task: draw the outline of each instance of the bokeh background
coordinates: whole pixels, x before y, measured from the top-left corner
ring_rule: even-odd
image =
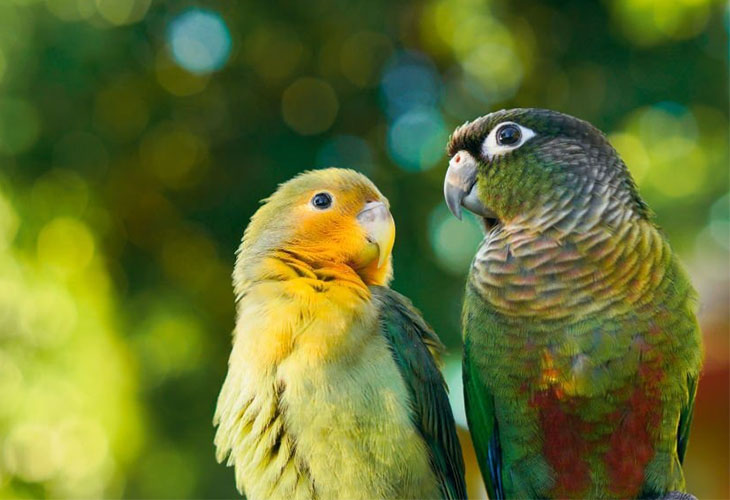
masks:
[[[585,118],[610,134],[699,290],[701,319],[707,352],[686,466],[688,488],[701,498],[728,498],[728,339],[730,199],[728,192],[728,16],[725,2],[709,0],[650,0],[558,1],[456,0],[337,2],[333,0],[212,2],[131,0],[1,0],[0,13],[0,498],[219,498],[235,496],[233,473],[214,461],[211,420],[217,392],[224,377],[234,313],[230,277],[236,248],[248,218],[277,184],[305,169],[334,165],[355,168],[369,175],[390,199],[397,226],[394,287],[412,298],[452,350],[446,368],[458,421],[465,426],[459,383],[459,312],[465,273],[481,234],[474,220],[460,223],[448,214],[441,197],[447,135],[455,126],[497,108],[520,106],[550,107]],[[466,431],[462,430],[472,496],[484,496]]]

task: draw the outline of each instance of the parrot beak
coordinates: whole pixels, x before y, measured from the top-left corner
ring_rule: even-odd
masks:
[[[493,219],[497,216],[479,200],[476,190],[477,163],[473,156],[467,151],[461,150],[451,158],[444,182],[444,196],[447,205],[452,214],[461,221],[462,215],[461,206],[465,207],[470,211],[487,219]]]
[[[358,213],[357,218],[359,224],[365,230],[366,236],[369,242],[378,246],[378,261],[377,265],[378,269],[382,268],[391,253],[394,244],[395,236],[395,225],[391,214],[385,203],[376,201],[366,203],[363,209]]]

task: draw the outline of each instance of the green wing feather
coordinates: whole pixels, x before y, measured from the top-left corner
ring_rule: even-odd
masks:
[[[680,464],[682,464],[684,459],[689,438],[690,428],[692,423],[694,402],[697,389],[697,376],[691,375],[687,376],[688,388],[688,403],[682,407],[678,428],[678,436],[677,451]]]
[[[394,358],[411,396],[413,410],[411,418],[430,450],[432,467],[439,480],[443,497],[449,499],[466,499],[463,458],[447,393],[446,385],[437,365],[436,360],[444,348],[434,331],[427,325],[419,313],[406,298],[388,288],[372,286],[371,290],[379,304],[381,332],[391,348]]]
[[[478,374],[474,370],[469,361],[471,347],[467,337],[464,348],[464,356],[463,369],[465,404],[468,423],[477,458],[487,491],[490,500],[500,500],[505,498],[501,474],[502,469],[501,448],[499,439],[498,426],[494,410],[494,400],[485,385],[480,382]]]

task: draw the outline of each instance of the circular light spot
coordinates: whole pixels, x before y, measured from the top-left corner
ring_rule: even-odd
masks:
[[[92,134],[84,132],[74,131],[65,135],[54,145],[53,156],[54,166],[82,172],[92,178],[98,178],[107,171],[109,160],[109,155],[103,142],[96,136]]]
[[[65,479],[72,481],[86,480],[90,476],[98,475],[109,453],[109,442],[105,430],[98,420],[86,417],[72,416],[61,422],[57,427],[58,451],[62,458],[60,467]]]
[[[692,114],[683,106],[679,104],[671,102],[664,102],[639,111],[637,120],[640,134],[645,138],[653,141],[665,139],[672,136],[684,137],[686,140],[693,141],[697,138],[697,123]]]
[[[68,169],[53,169],[37,179],[34,184],[30,193],[31,207],[41,220],[49,220],[60,215],[76,217],[81,216],[88,207],[89,203],[89,187],[86,181],[76,171]]]
[[[372,149],[366,141],[359,137],[348,135],[339,135],[334,137],[324,144],[317,154],[316,166],[320,168],[332,166],[355,169],[367,174],[372,172],[374,163]]]
[[[20,153],[30,148],[36,142],[40,128],[40,124],[38,114],[35,108],[28,102],[24,100],[12,98],[0,99],[0,153],[13,154]]]
[[[194,73],[187,71],[171,61],[168,57],[166,51],[161,51],[157,57],[155,68],[157,80],[162,87],[172,94],[178,96],[186,96],[195,94],[205,89],[210,77],[208,74],[204,74]]]
[[[208,73],[220,69],[227,62],[231,48],[231,37],[227,25],[219,14],[211,10],[197,9],[190,9],[180,15],[171,22],[168,31],[168,40],[174,59],[180,66],[193,73]]]
[[[711,236],[718,244],[730,251],[730,194],[726,194],[715,202],[712,206],[710,213],[709,232]]]
[[[27,297],[23,304],[21,324],[22,329],[28,333],[28,337],[33,339],[34,344],[46,348],[58,347],[68,340],[77,324],[78,316],[77,305],[67,291],[59,287],[47,286],[34,287],[31,295]]]
[[[3,452],[4,463],[10,471],[22,479],[29,482],[38,482],[48,480],[56,474],[60,465],[60,459],[56,445],[56,436],[51,428],[43,425],[26,423],[13,428],[5,440],[3,447]]]
[[[219,261],[215,244],[209,235],[199,228],[192,226],[178,228],[167,233],[161,251],[162,268],[166,274],[190,290],[205,289],[213,282],[221,277]],[[190,262],[195,262],[196,266],[191,266]]]
[[[170,304],[165,305],[169,308],[155,311],[147,321],[142,325],[140,334],[135,337],[133,345],[136,349],[145,371],[155,380],[160,380],[173,374],[194,370],[199,364],[202,358],[202,333],[203,329],[198,318],[191,314],[180,312],[172,312]]]
[[[461,222],[454,217],[443,204],[439,204],[432,212],[429,218],[428,233],[432,249],[437,257],[439,263],[443,269],[456,275],[465,275],[483,237],[482,231],[474,216],[466,211]]]
[[[487,43],[489,44],[481,44],[474,49],[463,62],[464,70],[478,81],[486,94],[492,102],[507,99],[515,93],[522,81],[523,73],[523,68],[521,60],[509,44]]]
[[[78,21],[84,19],[88,19],[96,10],[93,1],[67,0],[46,0],[46,6],[48,10],[61,20],[66,21]]]
[[[7,63],[6,58],[1,48],[0,51],[0,82],[2,81],[5,75],[7,67]]]
[[[145,82],[130,77],[115,78],[115,82],[101,91],[96,95],[94,112],[95,124],[117,140],[125,140],[135,138],[144,128],[147,124],[149,116],[149,106],[144,98],[145,92]]]
[[[613,21],[630,41],[641,46],[650,46],[659,44],[668,40],[678,40],[687,39],[697,35],[704,29],[711,15],[711,0],[692,0],[677,2],[666,2],[658,0],[622,0],[609,3]]]
[[[12,416],[17,405],[23,400],[24,378],[23,373],[18,365],[18,361],[13,359],[13,355],[4,350],[0,349],[0,393],[3,397],[4,404],[0,406],[0,418],[2,418],[7,422],[9,416]],[[5,298],[4,289],[0,293],[0,297]]]
[[[444,89],[443,106],[446,112],[450,115],[459,119],[465,116],[471,116],[474,109],[480,109],[491,103],[491,98],[485,91],[482,85],[472,76],[463,72],[460,68],[455,68],[450,71],[449,80]]]
[[[34,16],[28,15],[28,10],[19,6],[14,2],[0,1],[0,46],[8,49],[24,47],[24,50],[32,36],[34,21]],[[19,54],[26,52],[17,52]]]
[[[91,261],[94,255],[95,247],[92,235],[84,224],[75,219],[64,217],[59,217],[46,224],[41,230],[38,236],[37,245],[38,260],[60,270],[69,271],[78,271],[86,267]]]
[[[150,498],[161,498],[165,497],[178,498],[186,498],[194,496],[200,487],[199,483],[202,479],[198,472],[196,461],[196,451],[183,450],[180,446],[172,447],[164,444],[160,444],[140,457],[140,472],[137,478],[140,490],[145,492]],[[160,474],[160,471],[165,471],[165,474]]]
[[[713,220],[708,224],[709,233],[715,242],[717,243],[727,250],[730,250],[730,221],[726,220]]]
[[[392,43],[388,38],[381,34],[370,32],[359,32],[349,37],[344,43],[340,51],[340,64],[342,72],[346,78],[359,87],[368,87],[376,85],[383,65],[392,52]]]
[[[151,0],[96,0],[96,7],[98,12],[105,20],[114,25],[119,25],[130,24],[141,20],[145,15],[150,5]]]
[[[647,152],[649,166],[642,180],[642,184],[648,186],[669,197],[683,197],[697,193],[702,187],[708,177],[708,169],[707,152],[698,141],[698,129],[695,117],[685,107],[675,103],[665,102],[637,111],[630,120],[627,129],[635,132]]]
[[[208,151],[207,144],[199,137],[186,128],[177,124],[164,123],[149,133],[145,135],[140,145],[140,157],[142,165],[166,185],[173,188],[179,188],[191,185],[199,180],[203,169],[207,165]]]
[[[265,24],[258,27],[248,34],[243,45],[243,56],[245,60],[262,79],[273,81],[281,80],[289,76],[300,64],[307,54],[304,46],[297,35],[290,27],[278,25]]]
[[[14,239],[19,225],[19,218],[6,198],[0,192],[0,250],[2,250],[8,246]]]
[[[431,107],[438,101],[440,93],[440,83],[439,78],[430,60],[424,55],[414,52],[403,52],[396,55],[389,64],[382,79],[381,89],[386,101],[386,109],[390,117],[395,117],[407,111],[417,107]]]
[[[305,77],[297,80],[284,91],[282,98],[282,112],[285,123],[294,130],[303,135],[310,135],[320,133],[328,129],[333,123],[337,114],[339,105],[335,92],[327,82],[315,78]]]
[[[609,141],[617,151],[631,173],[637,183],[641,183],[646,173],[650,167],[650,161],[647,152],[642,143],[635,135],[628,133],[617,133],[609,135]]]
[[[404,169],[412,171],[431,169],[442,158],[444,145],[448,137],[443,120],[438,112],[433,109],[417,109],[406,113],[397,118],[388,130],[388,151],[395,162]]]

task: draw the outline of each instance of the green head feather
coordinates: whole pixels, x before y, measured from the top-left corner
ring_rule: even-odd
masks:
[[[519,216],[527,216],[548,204],[558,201],[568,191],[586,198],[609,196],[616,199],[641,216],[648,216],[648,209],[639,196],[635,185],[625,165],[604,134],[587,122],[558,112],[540,109],[514,109],[498,111],[464,124],[452,134],[447,149],[453,167],[460,154],[476,162],[473,183],[480,202],[502,222]]]

